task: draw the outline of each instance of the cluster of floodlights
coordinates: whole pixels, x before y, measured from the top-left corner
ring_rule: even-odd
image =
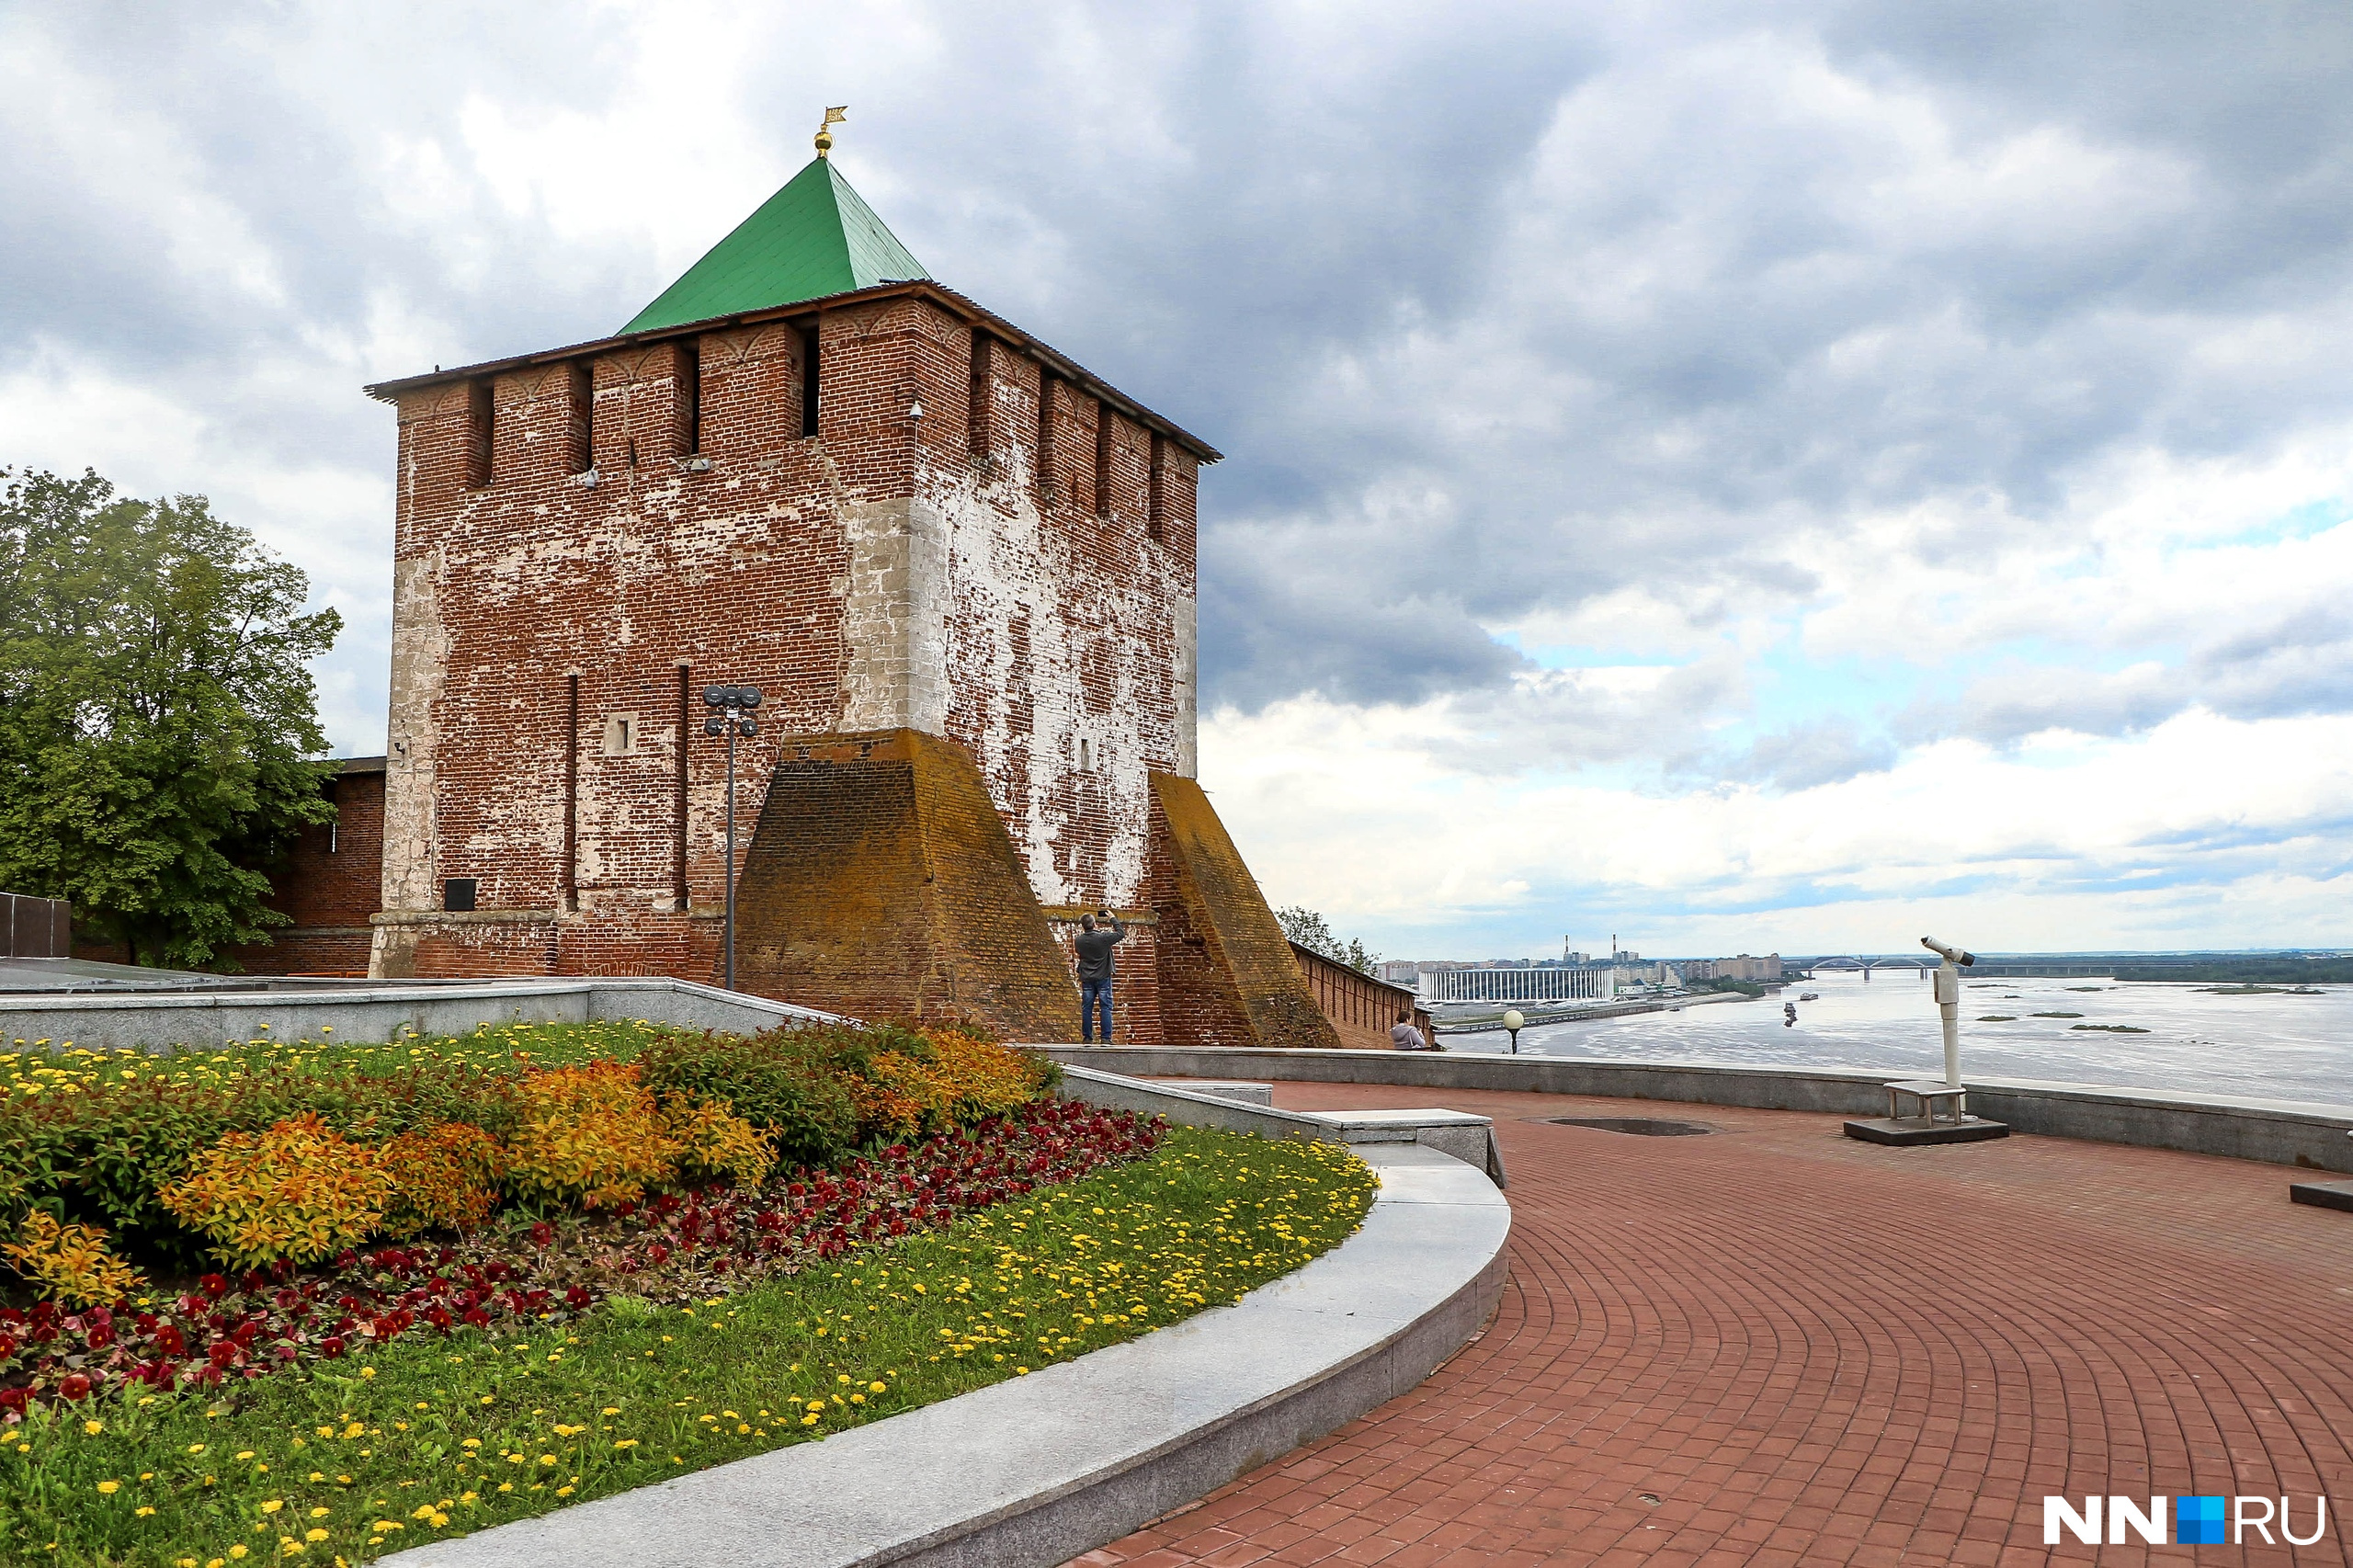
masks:
[[[762,702],[762,695],[756,687],[710,685],[705,687],[703,695],[706,706],[714,710],[705,721],[705,733],[714,737],[728,734],[732,726],[745,737],[757,734],[757,722],[747,715]]]
[[[736,836],[735,823],[735,753],[737,738],[756,736],[759,727],[750,714],[763,700],[756,686],[713,684],[706,687],[702,697],[710,710],[704,726],[706,735],[726,737],[728,753],[725,817],[726,850],[724,937],[724,985],[732,993],[735,988],[735,925]]]

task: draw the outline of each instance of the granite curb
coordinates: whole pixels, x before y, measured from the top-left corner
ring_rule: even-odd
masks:
[[[903,1563],[930,1568],[1044,1568],[1107,1543],[1412,1389],[1478,1332],[1502,1295],[1510,1216],[1502,1193],[1475,1167],[1419,1143],[1380,1142],[1353,1151],[1380,1175],[1382,1186],[1360,1230],[1338,1247],[1241,1300],[1121,1345],[851,1431],[381,1560],[402,1568],[642,1568],[690,1562],[703,1568],[834,1568]]]

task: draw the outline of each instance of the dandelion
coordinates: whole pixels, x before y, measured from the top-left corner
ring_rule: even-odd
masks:
[[[102,1494],[110,1495],[119,1491],[120,1484],[119,1481],[109,1479],[97,1483],[97,1490]]]

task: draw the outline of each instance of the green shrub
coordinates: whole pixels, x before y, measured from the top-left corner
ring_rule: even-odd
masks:
[[[846,1156],[858,1146],[859,1131],[854,1102],[837,1063],[847,1065],[847,1051],[835,1041],[808,1038],[816,1031],[775,1030],[751,1037],[722,1035],[677,1037],[649,1049],[638,1058],[646,1084],[658,1093],[677,1092],[721,1104],[775,1140],[778,1157],[786,1167],[826,1165]]]

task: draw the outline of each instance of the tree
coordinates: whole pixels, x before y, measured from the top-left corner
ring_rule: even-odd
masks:
[[[330,771],[308,662],[330,649],[342,623],[334,608],[305,613],[306,574],[264,551],[247,530],[214,517],[204,496],[182,495],[153,502],[119,498],[105,479],[0,471],[0,888],[72,900],[77,922],[115,938],[137,962],[182,967],[214,963],[226,947],[262,940],[289,917],[264,907],[268,878],[303,827],[333,817],[322,783]]]
[[[1370,975],[1381,956],[1366,948],[1359,939],[1352,938],[1344,944],[1332,933],[1327,922],[1319,913],[1302,906],[1286,906],[1274,912],[1289,940],[1332,960]]]

